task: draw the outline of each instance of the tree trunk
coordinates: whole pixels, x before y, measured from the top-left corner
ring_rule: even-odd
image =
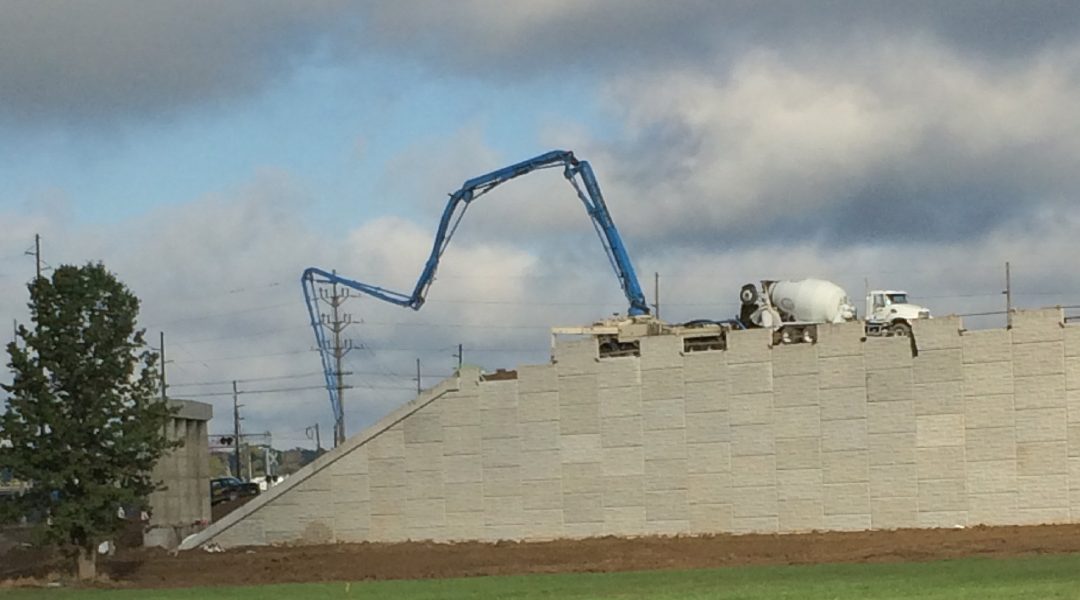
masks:
[[[94,580],[97,576],[96,567],[96,548],[92,547],[80,546],[78,550],[77,561],[77,575],[79,580],[84,581]]]

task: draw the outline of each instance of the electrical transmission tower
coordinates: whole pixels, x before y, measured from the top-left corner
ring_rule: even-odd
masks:
[[[327,347],[320,349],[331,354],[334,360],[333,383],[337,391],[337,404],[334,416],[334,448],[345,441],[345,432],[343,403],[343,392],[348,387],[344,383],[343,359],[353,348],[352,339],[342,338],[342,333],[352,322],[351,314],[341,312],[340,307],[351,296],[350,289],[341,289],[336,282],[331,285],[330,292],[325,287],[319,290],[319,298],[331,308],[329,314],[321,312],[320,317],[323,324],[332,334],[332,339],[326,341]]]

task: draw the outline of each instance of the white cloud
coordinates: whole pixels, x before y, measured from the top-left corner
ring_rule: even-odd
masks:
[[[1080,190],[1076,156],[1080,155],[1080,118],[1071,105],[1080,88],[1073,58],[1078,51],[1047,53],[1031,68],[1004,73],[961,58],[945,47],[922,41],[907,43],[887,40],[851,65],[808,65],[767,52],[744,55],[728,75],[697,68],[620,76],[606,88],[607,103],[626,124],[627,138],[615,143],[589,143],[594,161],[605,165],[606,186],[627,232],[658,242],[728,243],[755,244],[763,238],[813,239],[823,235],[835,243],[852,243],[878,235],[891,240],[903,237],[947,239],[956,235],[980,235],[1022,213],[1020,204],[1062,206]],[[665,211],[648,210],[661,202]]]

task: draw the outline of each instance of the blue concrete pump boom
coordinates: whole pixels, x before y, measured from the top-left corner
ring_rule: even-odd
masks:
[[[339,276],[335,273],[313,267],[304,270],[301,281],[309,314],[321,355],[332,407],[336,418],[342,413],[334,381],[334,366],[330,355],[326,331],[318,315],[316,284],[339,284],[387,302],[417,310],[424,304],[427,292],[434,281],[439,262],[466,210],[472,202],[501,184],[538,169],[562,166],[565,177],[574,188],[592,221],[629,304],[628,316],[648,315],[649,309],[628,254],[606,206],[598,183],[588,162],[577,159],[571,151],[555,150],[465,181],[461,188],[451,194],[440,220],[431,252],[422,272],[411,294],[405,294]]]

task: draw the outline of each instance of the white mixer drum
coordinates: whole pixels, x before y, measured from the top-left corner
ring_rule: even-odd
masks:
[[[843,288],[831,282],[817,279],[806,279],[798,281],[779,281],[773,284],[770,290],[770,298],[774,306],[795,321],[817,323],[837,323],[853,320],[856,311]]]

